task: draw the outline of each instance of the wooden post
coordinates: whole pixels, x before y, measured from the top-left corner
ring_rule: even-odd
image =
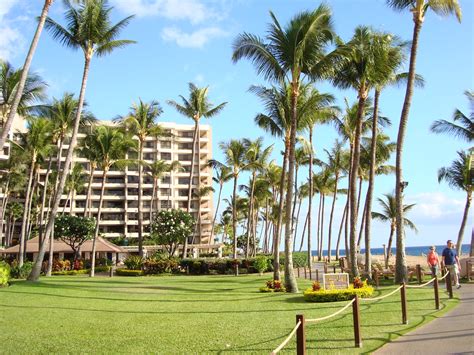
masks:
[[[404,283],[402,283],[401,294],[401,301],[402,319],[402,324],[408,324],[407,315],[407,309],[406,290],[406,284]]]
[[[324,273],[327,273],[327,264],[328,263],[324,262]]]
[[[422,265],[418,264],[416,266],[416,272],[419,285],[420,284],[422,283],[422,275],[421,266]]]
[[[375,283],[377,288],[378,288],[380,283],[379,277],[379,273],[376,269],[375,271]]]
[[[449,298],[452,299],[453,297],[452,283],[451,276],[451,272],[448,271],[448,275],[446,277],[446,285],[447,291],[449,295]]]
[[[439,298],[439,285],[438,278],[439,277],[435,276],[434,284],[434,288],[435,306],[438,311],[440,309]]]
[[[300,276],[300,269],[298,266],[297,271],[298,279]]]
[[[306,267],[304,267],[304,277],[306,280],[307,276]]]
[[[239,266],[237,262],[235,264],[235,276],[239,276]]]
[[[357,348],[361,348],[362,346],[362,342],[360,328],[360,316],[359,299],[357,295],[355,295],[355,300],[352,304],[353,312],[353,323],[354,331],[355,347]]]
[[[110,266],[109,273],[109,277],[113,277],[114,275],[114,270],[115,266],[111,265],[113,266]]]
[[[297,330],[296,335],[297,344],[296,348],[297,352],[297,355],[304,355],[306,354],[305,333],[305,322],[304,315],[300,314],[302,315],[296,315],[296,323],[297,325],[300,320],[302,322],[301,323]]]
[[[336,273],[336,265],[333,265],[333,272]]]

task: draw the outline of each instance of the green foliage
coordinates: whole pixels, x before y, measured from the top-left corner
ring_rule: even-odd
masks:
[[[127,269],[132,270],[141,270],[143,265],[143,261],[142,257],[135,255],[131,255],[124,260],[124,264],[126,265]]]
[[[286,292],[286,288],[284,286],[282,281],[280,280],[270,280],[268,281],[267,281],[265,286],[260,288],[259,291],[262,292]]]
[[[256,270],[260,273],[263,273],[268,270],[268,258],[265,256],[261,255],[261,256],[256,257],[253,265]]]
[[[309,302],[334,302],[348,300],[352,299],[356,295],[362,298],[367,298],[371,296],[374,291],[373,287],[368,285],[366,281],[365,281],[363,286],[355,289],[353,285],[349,285],[349,288],[345,289],[330,289],[326,290],[322,289],[316,290],[316,291],[311,288],[307,289],[304,293],[304,299]]]
[[[0,287],[5,287],[9,285],[10,275],[10,265],[3,261],[0,261]]]
[[[186,238],[191,235],[193,231],[194,221],[193,217],[188,213],[184,211],[175,209],[169,210],[161,210],[156,216],[151,226],[151,236],[157,244],[163,245],[169,254],[173,256],[179,244],[183,244]]]
[[[76,258],[78,255],[80,246],[86,241],[93,238],[96,224],[95,218],[90,218],[68,215],[57,216],[55,220],[55,236],[70,246],[73,250]]]
[[[149,275],[167,273],[174,273],[179,272],[179,261],[175,258],[156,258],[152,257],[147,259],[143,263],[143,271],[145,275]]]
[[[16,279],[26,279],[27,277],[30,273],[32,269],[33,265],[33,263],[29,261],[25,261],[21,268],[16,260],[14,260],[11,266],[10,274],[11,278]]]
[[[122,269],[116,269],[116,275],[121,276],[143,276],[143,271],[141,270],[134,270],[126,269],[120,268]]]
[[[302,267],[307,267],[308,263],[307,252],[294,252],[293,255],[293,265],[295,268]],[[285,261],[285,256],[283,252],[280,256],[280,265],[284,265]]]
[[[75,270],[77,269],[72,270],[54,271],[53,270],[52,275],[58,276],[67,275],[82,275],[89,274],[91,269],[89,268],[87,269],[83,269]],[[99,267],[95,267],[95,272],[106,272],[110,271],[110,266],[97,266]]]

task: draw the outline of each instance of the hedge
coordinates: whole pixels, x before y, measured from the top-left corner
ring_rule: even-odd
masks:
[[[369,298],[373,293],[375,289],[371,286],[366,284],[362,287],[355,289],[353,285],[349,285],[349,289],[330,289],[326,290],[322,289],[315,291],[311,288],[307,289],[304,293],[304,297],[305,301],[312,302],[332,302],[350,300],[356,295],[362,298]]]
[[[10,275],[10,266],[6,262],[0,261],[0,287],[5,287],[9,285]]]
[[[90,269],[83,269],[81,270],[72,270],[58,271],[54,271],[50,274],[57,276],[64,275],[81,275],[88,274],[90,273]],[[111,269],[110,268],[109,266],[99,266],[95,268],[95,272],[107,272]]]
[[[121,276],[143,276],[143,271],[141,270],[131,270],[123,268],[119,268],[121,269],[116,269],[116,275]]]

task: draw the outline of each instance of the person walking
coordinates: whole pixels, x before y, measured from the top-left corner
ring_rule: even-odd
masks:
[[[442,255],[442,266],[446,267],[446,269],[450,272],[453,281],[455,285],[458,289],[462,287],[459,283],[459,274],[461,269],[458,256],[454,248],[454,244],[451,240],[447,240],[447,247],[443,250]]]
[[[427,262],[432,274],[433,279],[438,274],[440,263],[439,256],[436,251],[436,247],[434,245],[430,247],[430,251],[427,255]]]

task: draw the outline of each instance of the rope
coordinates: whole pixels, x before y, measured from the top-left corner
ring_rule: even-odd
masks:
[[[291,339],[297,330],[300,325],[301,325],[301,321],[298,321],[298,322],[294,328],[288,336],[276,349],[271,352],[271,355],[275,355],[276,354],[283,349],[283,347],[287,345],[287,344]]]
[[[392,295],[401,289],[404,286],[399,286],[399,287],[388,294],[386,295],[375,298],[362,298],[359,300],[364,301],[377,301],[388,297]]]
[[[446,278],[447,276],[450,272],[448,270],[445,275],[437,280],[440,281]]]
[[[338,311],[330,315],[324,317],[312,319],[308,319],[304,322],[310,323],[308,322],[315,322],[325,320],[333,317],[339,314],[348,308],[355,300],[355,298],[348,303],[348,304]]]
[[[427,282],[423,284],[417,285],[406,285],[407,288],[420,288],[425,286],[431,283],[436,279],[434,278],[433,278]]]

